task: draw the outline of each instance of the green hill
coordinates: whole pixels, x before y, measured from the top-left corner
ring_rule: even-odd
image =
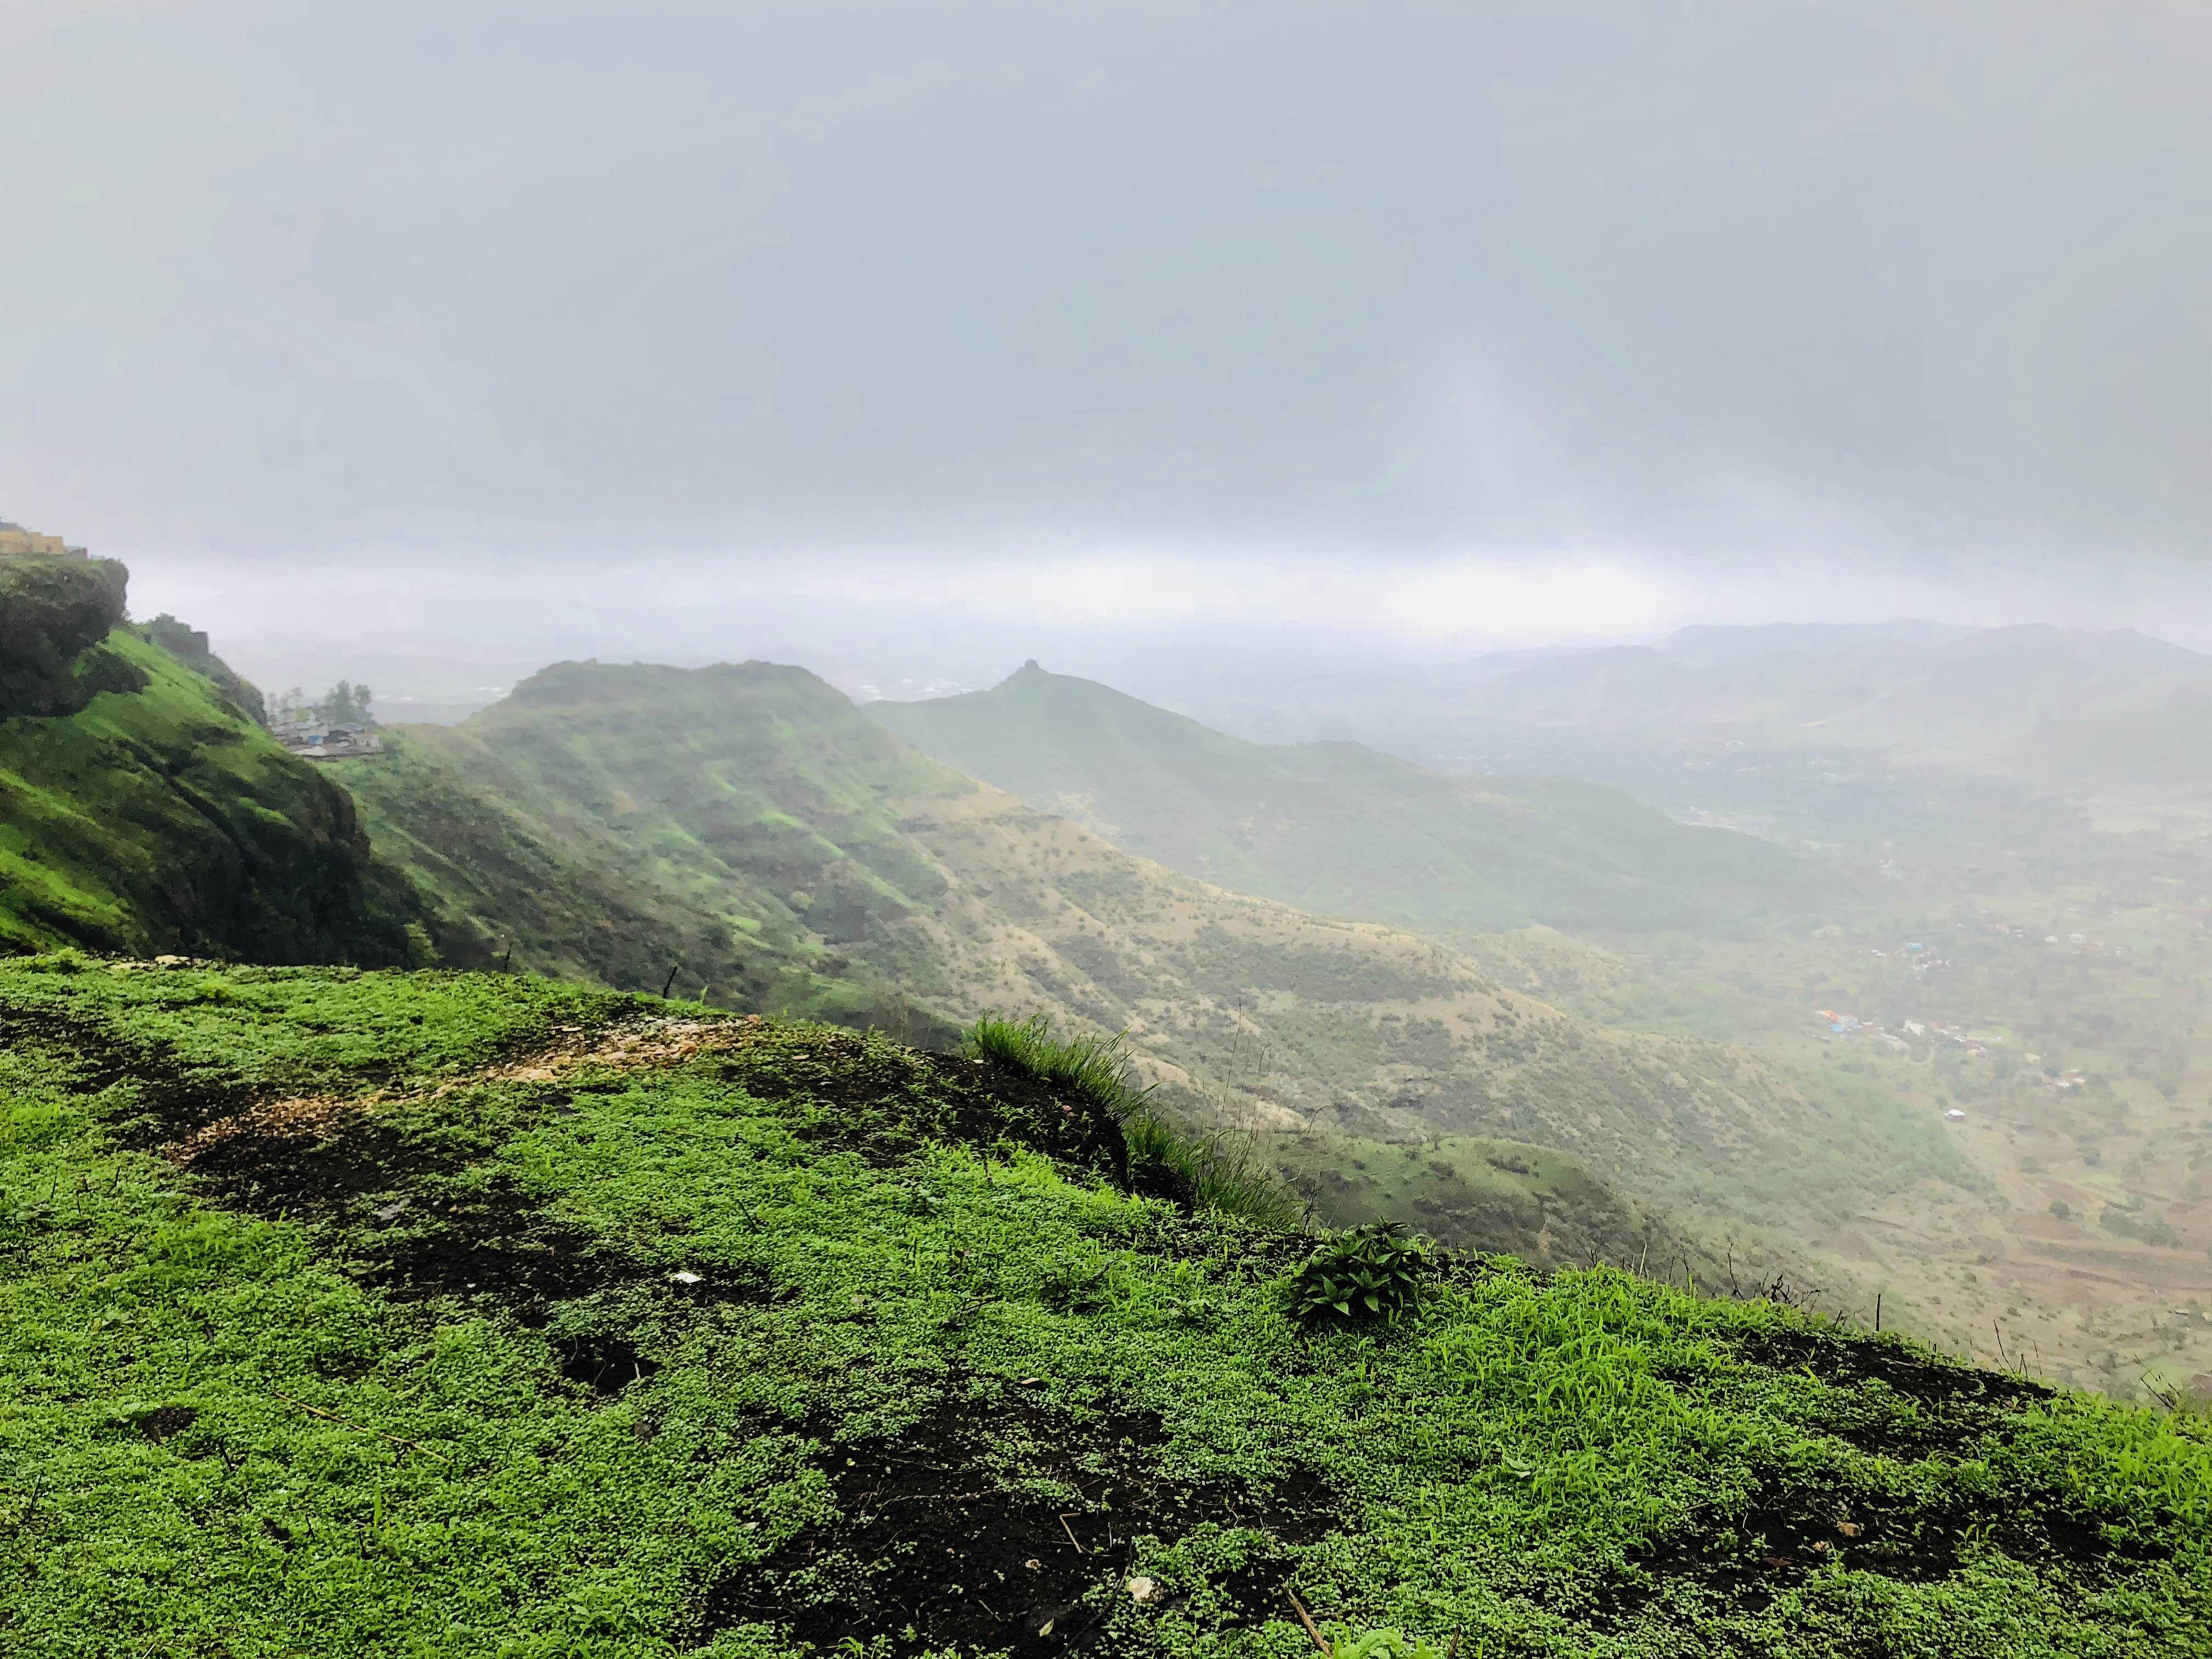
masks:
[[[1826,892],[1833,878],[1778,848],[1742,835],[1677,824],[1614,787],[1563,778],[1463,778],[1437,774],[1352,743],[1266,745],[1228,736],[1088,680],[1047,673],[1032,664],[988,691],[918,702],[868,704],[866,713],[915,746],[1042,809],[1067,816],[1125,848],[1192,875],[1319,913],[1357,917],[1449,936],[1503,931],[1537,923],[1570,930],[1728,929],[1760,915],[1805,908]]]
[[[1291,1596],[1340,1655],[1848,1659],[1936,1655],[2179,1659],[2212,1649],[2212,1439],[2201,1416],[2152,1414],[1975,1370],[1765,1302],[1723,1303],[1607,1269],[1537,1277],[1509,1259],[1460,1255],[1407,1270],[1410,1310],[1395,1325],[1299,1319],[1291,1291],[1316,1242],[1121,1190],[1110,1122],[1012,1073],[821,1028],[744,1019],[515,976],[269,969],[138,971],[43,957],[0,968],[0,1644],[12,1655],[725,1656],[1118,1654],[1281,1659],[1311,1650]]]
[[[125,625],[81,654],[100,659],[102,690],[42,696],[40,708],[69,712],[22,713],[0,720],[0,949],[70,945],[133,955],[174,952],[270,962],[395,963],[429,959],[430,942],[417,929],[421,907],[402,878],[373,860],[349,797],[310,763],[293,757],[204,677]]]
[[[677,989],[730,1006],[896,1029],[913,1036],[945,1036],[952,1030],[890,986],[863,987],[844,975],[848,964],[804,926],[781,897],[759,890],[736,872],[724,883],[672,881],[659,859],[616,823],[576,810],[511,762],[508,747],[451,727],[386,728],[383,759],[348,776],[363,821],[384,856],[404,866],[431,909],[431,930],[445,958],[578,978],[618,988]]]
[[[542,847],[605,848],[600,866],[657,908],[724,929],[715,945],[750,981],[687,962],[676,988],[744,1007],[739,988],[797,970],[833,977],[863,997],[908,998],[937,1031],[995,1011],[1051,1014],[1064,1030],[1128,1030],[1162,1101],[1192,1120],[1414,1141],[1446,1133],[1551,1145],[1660,1202],[1787,1229],[1960,1165],[1933,1124],[1896,1108],[1844,1099],[1722,1045],[1604,1030],[1499,988],[1460,956],[1429,939],[1372,925],[1332,922],[1174,874],[915,753],[805,671],[757,663],[697,670],[567,663],[545,672],[460,727],[406,730],[407,765],[356,771],[365,819],[380,847],[493,940],[536,932],[547,969],[594,973],[578,941],[596,926],[594,886],[451,851],[468,842],[456,818],[535,836]],[[582,912],[544,920],[556,899]]]

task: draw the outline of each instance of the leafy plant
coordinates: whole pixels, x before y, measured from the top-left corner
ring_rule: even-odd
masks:
[[[1330,1645],[1330,1659],[1445,1659],[1450,1649],[1438,1647],[1419,1638],[1408,1637],[1397,1631],[1374,1631],[1358,1637],[1345,1636],[1335,1638]]]
[[[1203,1265],[1190,1261],[1179,1261],[1171,1265],[1164,1289],[1163,1302],[1170,1318],[1176,1323],[1194,1329],[1209,1328],[1218,1322],[1226,1310],[1225,1300],[1213,1292]]]
[[[1394,1325],[1417,1307],[1422,1285],[1435,1259],[1434,1245],[1425,1238],[1407,1235],[1400,1224],[1382,1222],[1348,1230],[1326,1239],[1291,1274],[1289,1287],[1292,1316],[1305,1325]]]

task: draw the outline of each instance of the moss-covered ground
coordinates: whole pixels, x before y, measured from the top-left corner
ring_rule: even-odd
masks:
[[[0,965],[0,1642],[21,1655],[1293,1655],[1312,1650],[1290,1590],[1330,1638],[1397,1628],[1472,1655],[2180,1656],[2212,1651],[2212,1434],[2204,1422],[2048,1390],[1769,1304],[1708,1299],[1606,1268],[1540,1276],[1505,1257],[1452,1258],[1399,1328],[1310,1333],[1290,1322],[1280,1284],[1310,1243],[1126,1192],[1112,1125],[1017,1075],[851,1034],[503,976],[294,969],[142,969],[51,956]]]

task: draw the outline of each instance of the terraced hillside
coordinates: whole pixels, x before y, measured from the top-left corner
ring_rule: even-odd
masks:
[[[1765,1302],[1716,1302],[1608,1269],[1539,1276],[1501,1257],[1431,1261],[1396,1324],[1301,1321],[1287,1291],[1316,1242],[1125,1190],[1113,1122],[1015,1073],[860,1037],[508,976],[149,968],[44,957],[0,967],[0,1645],[28,1659],[187,1654],[675,1656],[1291,1656],[1312,1650],[1303,1617],[1339,1655],[1683,1656],[2107,1655],[2179,1659],[2212,1646],[2212,1437],[2203,1418],[2154,1414],[1953,1364],[1893,1334],[1874,1339]]]
[[[435,849],[453,845],[450,804],[465,797],[554,839],[610,847],[630,886],[726,927],[726,951],[763,978],[787,963],[909,998],[941,1025],[995,1011],[1043,1012],[1082,1028],[1130,1030],[1163,1099],[1190,1115],[1261,1128],[1304,1127],[1401,1140],[1455,1133],[1553,1146],[1666,1203],[1701,1207],[1714,1225],[1754,1218],[1788,1228],[1954,1167],[1934,1128],[1877,1099],[1809,1090],[1725,1045],[1607,1031],[1499,988],[1444,946],[1382,927],[1328,921],[1174,874],[909,750],[805,672],[758,663],[697,671],[571,664],[548,670],[462,727],[410,729],[406,766],[360,774],[363,813],[379,842],[433,890],[450,892],[491,938],[561,889],[471,858],[465,890]],[[725,974],[690,968],[674,983],[688,992]],[[549,952],[539,966],[588,971],[588,959]]]

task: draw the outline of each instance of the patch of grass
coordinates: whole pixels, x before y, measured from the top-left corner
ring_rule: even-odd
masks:
[[[1193,1132],[1175,1123],[1149,1104],[1133,1114],[1122,1125],[1133,1183],[1186,1199],[1195,1207],[1245,1218],[1264,1226],[1288,1230],[1302,1227],[1306,1218],[1305,1206],[1250,1135],[1230,1127]]]
[[[1183,1128],[1146,1100],[1146,1091],[1135,1086],[1127,1035],[1054,1037],[1048,1016],[1037,1014],[1020,1021],[994,1017],[980,1020],[963,1035],[963,1052],[1080,1099],[1120,1127],[1127,1150],[1130,1178],[1137,1188],[1181,1200],[1197,1207],[1278,1228],[1297,1228],[1304,1220],[1304,1208],[1249,1135],[1222,1128],[1200,1132]]]
[[[1116,1123],[1125,1121],[1139,1111],[1145,1092],[1134,1085],[1127,1032],[1108,1036],[1080,1034],[1065,1038],[1052,1036],[1050,1017],[1039,1013],[1018,1021],[1000,1017],[986,1017],[969,1027],[963,1036],[963,1052],[1079,1098]]]
[[[1284,1293],[1310,1241],[1120,1190],[1046,1089],[1014,1075],[813,1025],[725,1019],[699,1050],[626,1060],[618,1039],[669,1007],[512,977],[337,973],[43,973],[0,963],[0,1645],[31,1659],[212,1654],[623,1659],[1047,1656],[1075,1650],[1160,1659],[1286,1659],[1314,1650],[1283,1587],[1349,1652],[1457,1649],[1462,1659],[1657,1659],[1723,1652],[1813,1659],[1923,1654],[2197,1656],[2212,1646],[2212,1433],[2203,1421],[2052,1392],[1763,1303],[1715,1302],[1607,1268],[1539,1277],[1508,1259],[1452,1257],[1395,1328],[1307,1332]],[[589,1040],[597,1060],[564,1071],[533,1062],[537,1044]],[[343,1109],[309,1121],[289,1109],[305,1084]]]

